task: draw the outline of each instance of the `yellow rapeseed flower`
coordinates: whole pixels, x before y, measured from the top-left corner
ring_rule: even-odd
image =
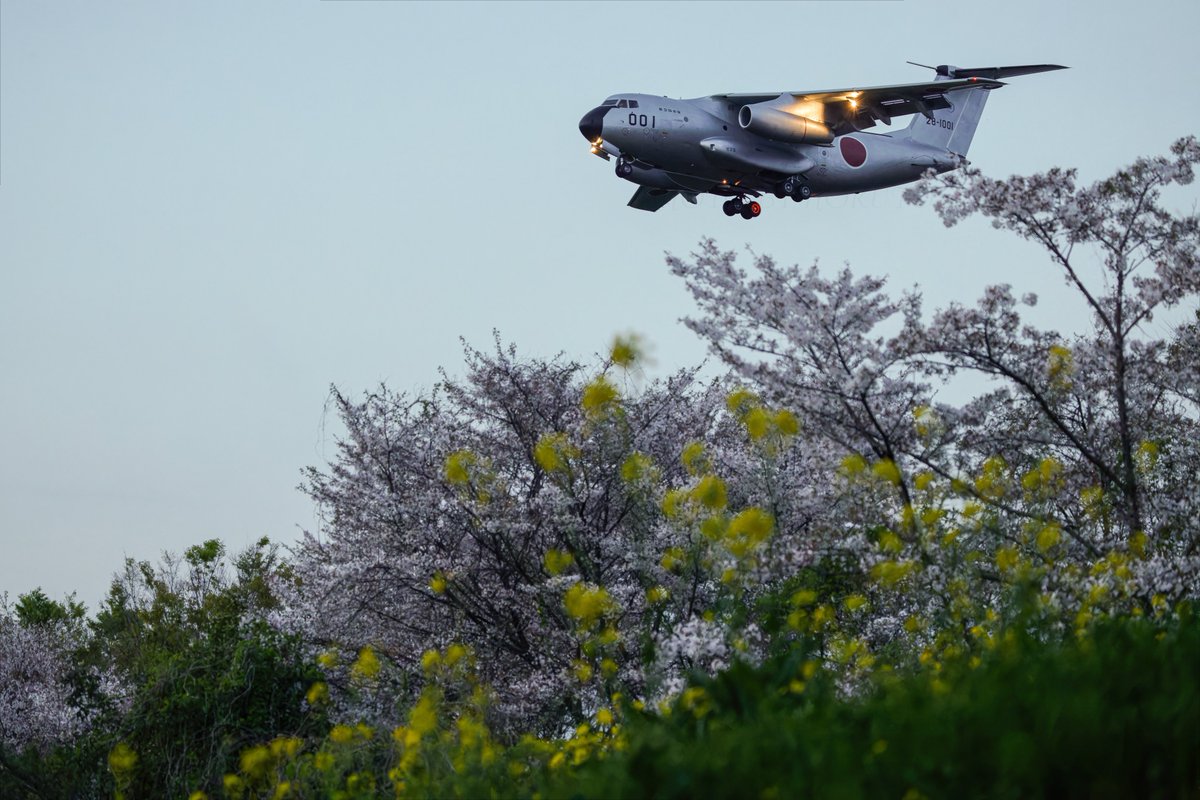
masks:
[[[982,496],[987,498],[996,499],[1003,497],[1007,491],[1007,483],[1005,474],[1007,470],[1007,464],[1002,458],[994,456],[989,458],[983,463],[981,473],[974,483],[976,491]]]
[[[574,560],[572,554],[566,551],[552,548],[546,551],[543,559],[544,565],[548,573],[552,576],[557,576],[571,566]]]
[[[657,476],[653,461],[648,455],[636,451],[625,459],[620,470],[622,480],[629,484],[637,484],[646,480],[654,480]]]
[[[298,754],[303,746],[303,741],[296,737],[276,737],[270,744],[271,752],[274,757],[278,759],[292,759]]]
[[[791,598],[791,602],[794,606],[801,607],[809,606],[815,603],[818,597],[817,592],[811,589],[801,589],[794,593]]]
[[[108,753],[108,764],[111,771],[115,776],[120,777],[132,772],[138,760],[136,752],[125,742],[120,742]]]
[[[447,581],[445,576],[440,570],[431,577],[429,584],[430,589],[435,593],[433,594],[441,595],[446,591],[447,585]]]
[[[575,679],[581,683],[586,683],[591,680],[593,673],[593,668],[589,663],[583,660],[577,659],[572,661],[572,668]]]
[[[771,416],[763,407],[755,407],[748,410],[742,417],[742,421],[745,426],[750,439],[755,442],[762,439],[771,431]]]
[[[618,335],[614,337],[613,343],[610,349],[610,359],[615,365],[628,369],[640,361],[644,355],[644,350],[641,337],[636,334],[630,334],[625,336]]]
[[[606,418],[615,410],[619,402],[620,396],[616,388],[605,376],[600,375],[584,388],[581,401],[581,405],[586,415],[591,419],[596,420]]]
[[[723,538],[728,528],[728,521],[724,515],[714,515],[702,520],[700,527],[700,531],[703,536],[710,541],[716,541]]]
[[[466,485],[470,479],[469,468],[477,462],[477,455],[467,450],[458,450],[447,456],[444,466],[443,473],[446,481],[453,485]]]
[[[1061,530],[1058,524],[1051,523],[1044,526],[1038,534],[1036,538],[1036,543],[1040,551],[1044,553],[1048,551],[1058,543],[1061,537]]]
[[[1016,568],[1020,562],[1020,557],[1018,551],[1013,547],[1003,547],[996,550],[995,561],[998,569],[1004,574]]]
[[[700,480],[692,491],[692,495],[701,505],[710,510],[719,510],[725,507],[727,503],[727,490],[724,481],[714,475],[706,475]]]
[[[918,436],[923,438],[928,437],[933,430],[937,420],[936,415],[930,407],[926,406],[919,406],[914,408],[912,414],[914,421],[914,429]]]
[[[421,659],[422,667],[425,672],[431,672],[441,664],[441,654],[435,649],[429,649],[424,652]]]
[[[248,749],[241,753],[239,763],[241,772],[255,780],[263,778],[275,763],[269,747],[259,745]]]
[[[663,602],[669,598],[670,592],[664,587],[660,585],[656,585],[647,589],[645,594],[647,602],[651,605],[656,605]]]
[[[422,737],[436,729],[438,720],[437,707],[437,700],[433,693],[427,690],[422,695],[417,703],[411,710],[409,716],[409,727],[410,731]]]
[[[677,517],[687,501],[688,493],[680,489],[673,489],[666,492],[661,503],[661,508],[665,516],[669,519]]]
[[[799,431],[799,422],[793,413],[786,409],[781,409],[776,412],[773,420],[775,429],[783,436],[795,436]]]
[[[324,682],[316,682],[311,685],[306,694],[306,700],[310,706],[319,706],[329,701],[329,694],[328,685]]]
[[[660,561],[660,565],[665,571],[672,572],[683,565],[686,555],[683,549],[677,546],[673,546],[666,550]]]
[[[329,735],[329,739],[335,743],[340,744],[347,744],[353,741],[354,737],[354,730],[346,724],[338,724],[331,729]]]
[[[704,444],[698,441],[692,441],[685,446],[681,453],[681,460],[686,470],[693,475],[697,475],[707,467],[707,460]]]
[[[355,677],[362,680],[372,680],[377,677],[381,669],[381,664],[373,648],[369,645],[362,648],[359,652],[358,657],[351,668],[351,674]]]
[[[1144,473],[1149,472],[1154,468],[1157,463],[1160,449],[1158,443],[1148,440],[1140,442],[1134,457],[1135,463],[1139,470]]]
[[[886,587],[891,587],[901,582],[916,570],[917,564],[912,561],[889,561],[880,562],[870,569],[870,573],[873,578]]]
[[[459,643],[454,643],[445,649],[444,660],[447,666],[453,667],[460,661],[470,657],[470,650],[465,646]]]
[[[739,388],[728,395],[726,399],[726,407],[732,413],[740,417],[747,413],[750,409],[756,407],[759,402],[758,396],[754,393],[744,388]]]
[[[895,462],[889,459],[882,459],[872,464],[871,471],[875,476],[895,485],[901,484],[901,473]]]
[[[566,433],[557,432],[543,435],[535,447],[534,454],[535,460],[542,469],[550,473],[566,470],[570,460],[579,457],[579,449],[570,444]]]
[[[1049,348],[1048,361],[1048,373],[1051,381],[1069,386],[1067,379],[1072,373],[1074,368],[1073,361],[1073,356],[1069,348],[1062,345],[1054,345]]]
[[[864,472],[867,467],[867,462],[860,454],[852,454],[843,458],[841,462],[840,469],[841,473],[847,477],[854,477]]]
[[[744,539],[753,546],[760,544],[772,535],[774,524],[774,519],[769,513],[758,507],[750,507],[741,512],[730,521],[727,536],[732,539]]]
[[[574,619],[585,629],[591,628],[598,620],[615,609],[615,602],[609,593],[602,587],[582,582],[576,582],[565,592],[563,602],[568,615]]]
[[[860,594],[853,594],[846,597],[843,602],[844,607],[850,612],[854,612],[867,605],[868,599]]]
[[[884,530],[879,534],[878,544],[880,548],[886,552],[893,553],[899,553],[903,548],[903,542],[897,534],[890,530]]]

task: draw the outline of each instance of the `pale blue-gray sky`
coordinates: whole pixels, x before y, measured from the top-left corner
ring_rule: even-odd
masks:
[[[591,358],[618,331],[638,330],[653,343],[660,372],[699,362],[704,348],[677,321],[692,309],[683,287],[663,266],[663,251],[686,252],[703,236],[805,264],[815,258],[889,276],[895,289],[920,283],[930,303],[971,299],[988,283],[1008,282],[1043,295],[1042,319],[1072,319],[1054,298],[1067,296],[1035,251],[977,221],[946,231],[930,210],[905,206],[897,190],[804,204],[772,202],[753,223],[723,217],[715,198],[647,214],[624,207],[632,189],[588,151],[575,126],[582,113],[614,91],[644,91],[684,98],[717,92],[818,88],[924,79],[906,60],[976,66],[1057,61],[1072,70],[1020,78],[991,97],[970,159],[996,176],[1068,164],[1090,180],[1199,129],[1196,41],[1200,4],[1168,2],[883,2],[422,4],[403,2],[7,2],[0,7],[0,399],[0,589],[15,594],[40,585],[56,597],[73,590],[93,607],[125,555],[147,559],[216,536],[240,548],[263,534],[286,543],[315,522],[311,505],[296,489],[300,468],[332,456],[335,422],[323,413],[330,382],[355,394],[385,380],[395,388],[425,388],[460,363],[458,337],[486,347],[494,327],[526,352]]]

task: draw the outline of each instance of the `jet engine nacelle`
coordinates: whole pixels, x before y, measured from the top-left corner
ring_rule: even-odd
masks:
[[[778,109],[766,103],[744,105],[739,112],[738,121],[742,128],[756,134],[778,141],[793,143],[820,144],[830,144],[834,138],[833,132],[823,124],[814,120]]]

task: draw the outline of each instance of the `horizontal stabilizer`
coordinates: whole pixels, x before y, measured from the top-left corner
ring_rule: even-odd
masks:
[[[963,68],[955,67],[951,77],[959,78],[976,77],[998,80],[1012,77],[1058,70],[1068,68],[1060,65],[1042,64],[1044,65],[1028,65],[981,68]]]

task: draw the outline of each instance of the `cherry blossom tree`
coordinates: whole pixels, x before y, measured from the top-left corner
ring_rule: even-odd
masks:
[[[422,654],[459,641],[477,653],[484,678],[497,689],[499,715],[510,722],[552,731],[616,690],[667,691],[703,654],[730,653],[735,640],[755,637],[713,612],[724,603],[742,605],[817,556],[816,530],[829,509],[825,477],[835,466],[819,451],[794,445],[798,430],[789,411],[765,406],[752,392],[733,392],[720,382],[703,384],[689,371],[641,388],[627,373],[629,344],[620,342],[596,375],[570,360],[521,359],[497,341],[494,353],[466,349],[466,375],[417,397],[381,390],[357,402],[334,390],[333,399],[348,432],[329,471],[309,469],[306,488],[323,512],[323,528],[306,536],[295,557],[301,586],[287,625],[298,625],[323,646],[353,653],[368,644],[392,665],[397,686],[420,674]],[[724,631],[721,642],[692,646],[679,633],[705,625]],[[331,681],[353,692],[350,670],[331,671]],[[358,693],[353,713],[362,713],[367,698]]]
[[[699,302],[701,316],[687,322],[736,373],[780,403],[796,408],[803,424],[846,454],[846,474],[873,473],[894,485],[891,504],[876,505],[904,563],[916,564],[914,575],[939,578],[926,587],[932,595],[952,596],[951,585],[973,585],[967,595],[984,599],[1009,577],[1038,574],[1048,598],[1071,593],[1070,614],[1084,610],[1116,584],[1147,611],[1165,593],[1172,601],[1194,593],[1200,533],[1195,523],[1195,327],[1186,325],[1169,342],[1155,338],[1145,325],[1163,308],[1194,304],[1200,284],[1197,215],[1171,212],[1161,201],[1164,188],[1191,183],[1200,148],[1191,136],[1174,144],[1169,157],[1146,158],[1091,186],[1077,187],[1073,170],[999,181],[970,170],[926,178],[905,194],[912,203],[931,201],[948,226],[978,212],[992,219],[995,226],[1039,243],[1092,313],[1092,329],[1070,335],[1034,328],[1021,318],[1020,305],[1037,302],[1030,294],[1018,301],[1008,285],[990,287],[974,308],[954,304],[924,320],[915,294],[892,302],[879,279],[854,277],[847,269],[831,280],[814,268],[780,267],[768,256],[754,256],[752,275],[737,266],[737,257],[706,240],[689,259],[667,259]],[[931,386],[972,372],[994,380],[993,389],[958,407],[940,403]],[[958,543],[949,548],[925,546],[936,537]],[[968,543],[971,569],[957,562]]]

